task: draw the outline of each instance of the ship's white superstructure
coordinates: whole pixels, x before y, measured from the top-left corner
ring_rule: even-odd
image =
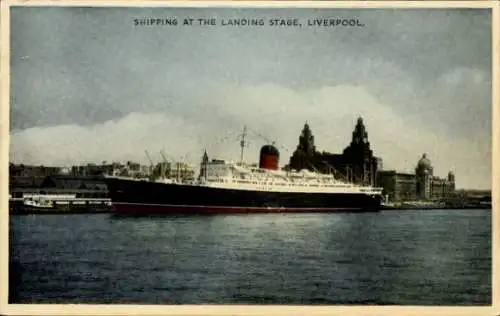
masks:
[[[362,186],[343,182],[337,179],[332,174],[322,174],[306,170],[296,171],[273,170],[254,167],[247,167],[243,165],[223,160],[213,160],[202,165],[202,171],[200,175],[200,181],[202,185],[219,188],[245,190],[277,192],[329,193],[360,193],[378,195],[382,193],[382,189],[369,186]]]

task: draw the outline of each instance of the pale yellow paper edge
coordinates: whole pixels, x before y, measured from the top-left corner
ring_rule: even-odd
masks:
[[[1,27],[0,40],[1,57],[0,70],[1,77],[0,136],[0,178],[2,182],[0,186],[0,243],[0,315],[210,315],[385,315],[500,315],[499,281],[496,277],[498,269],[494,263],[498,263],[499,228],[498,211],[500,204],[500,167],[499,163],[500,155],[499,89],[500,55],[500,4],[496,1],[362,1],[213,1],[123,1],[118,0],[84,1],[36,1],[0,0],[1,10],[0,23]],[[8,175],[9,139],[9,50],[10,42],[9,7],[13,5],[47,5],[78,6],[83,4],[87,6],[220,6],[257,7],[310,7],[369,8],[373,7],[384,8],[417,8],[472,7],[493,8],[493,39],[492,43],[493,55],[492,65],[493,69],[492,140],[492,199],[493,204],[492,217],[492,269],[492,307],[440,307],[406,306],[304,306],[190,305],[169,306],[155,305],[119,305],[25,304],[8,304]]]

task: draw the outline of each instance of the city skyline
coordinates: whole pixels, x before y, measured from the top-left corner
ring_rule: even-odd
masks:
[[[11,8],[11,160],[16,163],[54,165],[67,165],[92,162],[132,160],[148,164],[144,150],[157,154],[161,150],[173,157],[198,162],[205,148],[210,156],[238,160],[240,150],[237,138],[245,124],[271,140],[276,140],[281,152],[281,165],[288,163],[305,121],[309,121],[318,150],[339,153],[349,142],[357,117],[363,116],[374,155],[383,159],[384,169],[411,172],[424,152],[431,159],[436,175],[444,177],[451,168],[456,173],[457,187],[491,189],[491,14],[489,10],[455,9],[403,10],[288,9],[156,8],[32,8]],[[225,27],[221,26],[157,27],[134,26],[134,18],[167,16],[186,17],[262,17],[293,16],[304,20],[327,16],[359,19],[366,27],[349,28],[303,27]],[[245,152],[248,161],[257,161],[258,151],[264,140],[254,136]]]

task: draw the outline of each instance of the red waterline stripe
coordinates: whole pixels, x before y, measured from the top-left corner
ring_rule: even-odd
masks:
[[[322,213],[331,212],[361,211],[364,209],[358,208],[295,208],[273,207],[252,207],[234,206],[236,207],[228,206],[200,206],[178,205],[144,204],[114,203],[115,209],[117,213],[163,213],[167,214],[182,213],[204,214],[213,213],[211,214],[220,213],[269,213],[316,212],[324,212]]]

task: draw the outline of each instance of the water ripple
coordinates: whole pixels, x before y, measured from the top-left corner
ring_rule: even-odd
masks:
[[[401,211],[361,214],[253,214],[233,216],[160,216],[130,217],[101,214],[62,216],[12,216],[10,222],[10,244],[9,301],[15,303],[132,303],[155,304],[311,304],[322,305],[338,304],[359,305],[491,305],[491,210],[449,210],[443,211]]]

